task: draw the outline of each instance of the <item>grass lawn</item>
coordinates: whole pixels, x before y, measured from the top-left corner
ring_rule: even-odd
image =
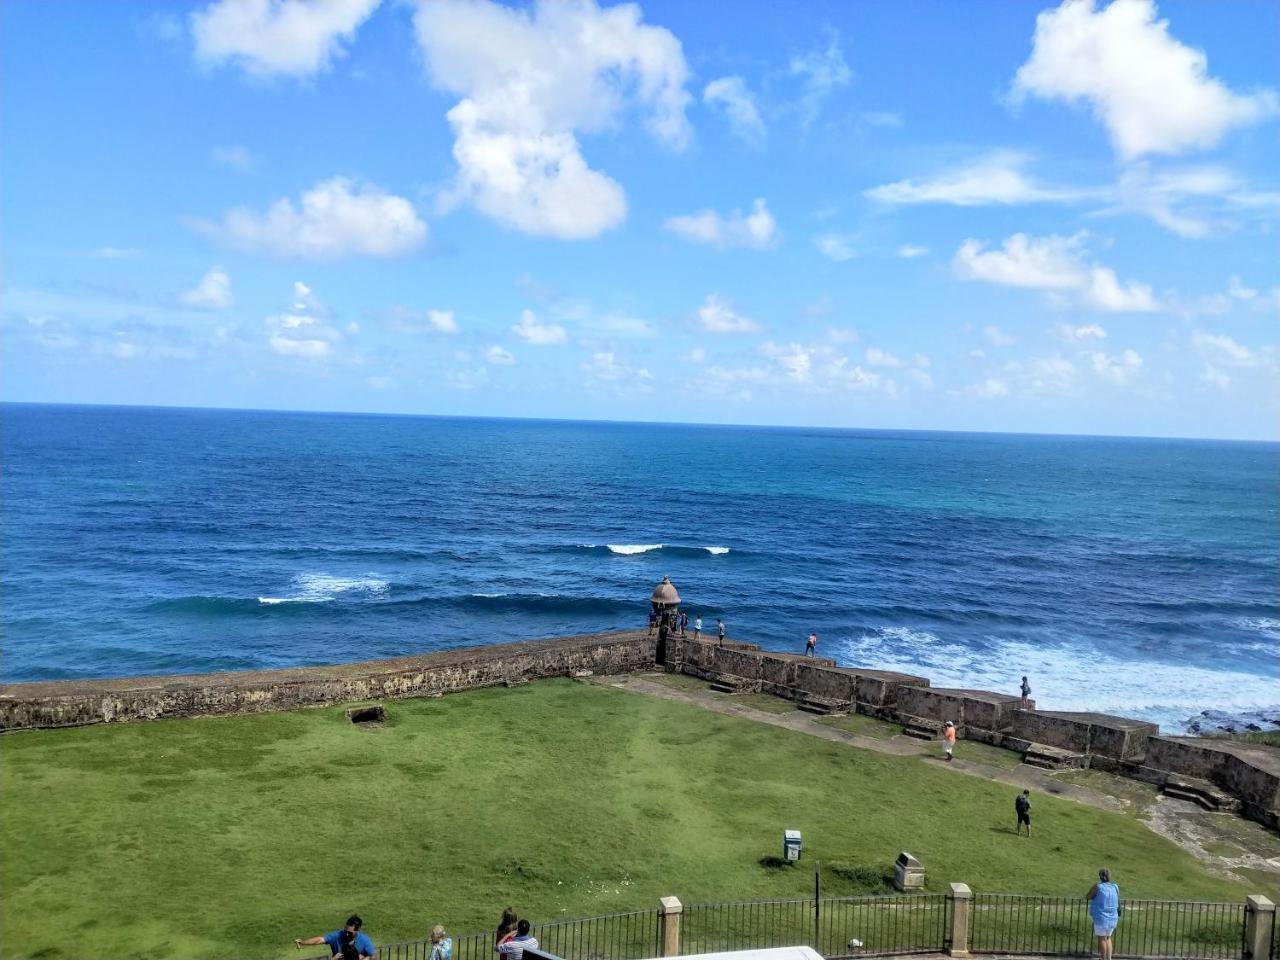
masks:
[[[389,723],[378,730],[354,727],[339,708],[253,716],[123,724],[3,736],[0,851],[5,957],[296,957],[291,938],[325,932],[356,910],[377,942],[419,938],[437,921],[458,933],[490,928],[507,903],[537,922],[653,906],[661,895],[675,894],[687,902],[810,895],[814,861],[841,866],[823,881],[830,895],[875,890],[898,851],[908,849],[925,863],[932,891],[963,880],[979,891],[1083,894],[1102,865],[1111,866],[1127,897],[1240,900],[1249,890],[1209,874],[1199,862],[1128,817],[1038,796],[1034,841],[1012,836],[1012,788],[949,772],[935,761],[886,756],[686,705],[571,681],[545,682],[388,704]],[[800,869],[770,869],[785,827],[803,830],[806,851]]]
[[[817,722],[858,735],[878,739],[888,739],[901,734],[902,730],[901,726],[861,714],[852,713],[847,715],[823,717]]]

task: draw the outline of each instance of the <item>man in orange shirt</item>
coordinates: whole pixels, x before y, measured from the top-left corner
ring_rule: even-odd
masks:
[[[953,755],[956,739],[956,728],[953,722],[948,720],[945,724],[942,735],[945,758],[949,762],[953,760]]]

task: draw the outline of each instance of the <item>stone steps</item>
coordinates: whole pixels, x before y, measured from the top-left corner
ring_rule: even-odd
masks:
[[[1036,743],[1032,743],[1023,751],[1022,762],[1027,765],[1048,770],[1053,770],[1073,768],[1083,768],[1086,764],[1086,756],[1063,749]]]
[[[926,741],[936,741],[939,737],[939,732],[931,728],[913,723],[903,723],[902,731],[905,736]]]
[[[1201,781],[1190,778],[1168,778],[1162,788],[1162,793],[1171,798],[1193,803],[1210,812],[1237,812],[1241,805],[1239,800],[1228,795],[1207,781]]]
[[[838,713],[846,713],[848,708],[846,704],[835,700],[814,696],[808,696],[798,701],[797,705],[800,710],[822,716],[827,716]]]

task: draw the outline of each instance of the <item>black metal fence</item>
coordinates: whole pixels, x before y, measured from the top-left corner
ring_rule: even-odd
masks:
[[[811,946],[829,960],[855,960],[860,957],[942,952],[951,946],[953,903],[946,894],[903,895],[725,902],[686,905],[681,916],[678,949],[681,955],[799,945]],[[1161,960],[1239,960],[1245,949],[1246,907],[1241,903],[1126,900],[1113,940],[1116,958],[1157,958]],[[969,904],[969,950],[975,954],[1088,956],[1097,951],[1092,922],[1084,898],[988,894],[975,894]],[[662,916],[657,908],[542,924],[532,928],[542,950],[569,960],[647,960],[662,954]],[[492,931],[453,938],[452,960],[496,960]],[[379,960],[430,960],[432,944],[428,939],[379,945]],[[1276,931],[1271,930],[1271,955],[1276,958]]]
[[[1245,904],[1139,900],[1122,900],[1122,913],[1113,937],[1115,957],[1169,958],[1173,960],[1237,960],[1244,950]],[[980,894],[973,897],[970,924],[970,950],[975,953],[1012,954],[1089,955],[1095,951],[1096,940],[1087,902],[1083,898]]]

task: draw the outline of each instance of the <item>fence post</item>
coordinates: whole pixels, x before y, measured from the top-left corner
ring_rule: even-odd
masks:
[[[815,874],[814,917],[814,931],[812,947],[817,952],[821,952],[820,922],[821,910],[821,863],[819,860],[816,865]]]
[[[680,932],[683,907],[681,902],[677,897],[669,896],[660,899],[660,957],[674,957],[680,955]]]
[[[1253,895],[1246,898],[1246,905],[1244,954],[1245,960],[1269,960],[1276,913],[1276,906],[1267,896]]]
[[[947,896],[951,917],[950,940],[949,955],[955,957],[969,957],[970,927],[971,920],[970,913],[972,898],[972,890],[964,883],[950,883]]]

